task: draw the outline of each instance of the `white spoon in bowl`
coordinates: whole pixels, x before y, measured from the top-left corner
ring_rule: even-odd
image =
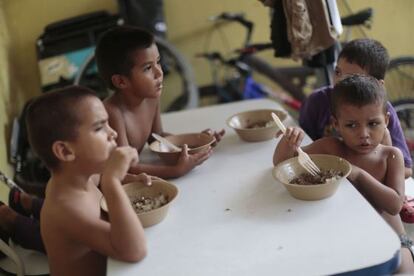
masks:
[[[152,136],[158,141],[162,144],[166,146],[170,151],[174,151],[176,152],[181,151],[181,148],[177,146],[165,138],[155,133],[152,133]]]

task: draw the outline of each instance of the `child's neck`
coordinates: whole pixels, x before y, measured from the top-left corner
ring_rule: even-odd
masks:
[[[342,143],[344,147],[344,152],[347,157],[352,159],[354,158],[359,159],[363,158],[362,159],[366,157],[369,158],[369,157],[377,152],[381,146],[381,144],[379,144],[369,152],[359,152],[354,150],[350,148],[342,141]]]
[[[89,174],[84,174],[77,172],[77,173],[72,170],[64,169],[59,169],[61,170],[56,170],[51,173],[51,177],[50,182],[55,183],[57,183],[59,187],[70,189],[85,190],[89,188],[88,186],[91,181],[90,180],[92,175],[88,173]]]
[[[132,91],[123,91],[118,93],[116,96],[118,102],[123,106],[124,106],[128,109],[133,109],[140,105],[144,102],[146,98],[141,97],[137,97]]]

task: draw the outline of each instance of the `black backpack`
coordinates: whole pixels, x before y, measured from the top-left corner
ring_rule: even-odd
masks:
[[[13,125],[13,133],[11,141],[11,160],[15,168],[14,180],[27,192],[39,195],[39,196],[43,195],[46,184],[50,177],[50,173],[44,164],[34,153],[28,142],[28,137],[25,118],[26,117],[27,109],[31,101],[28,101],[25,105],[19,117]]]

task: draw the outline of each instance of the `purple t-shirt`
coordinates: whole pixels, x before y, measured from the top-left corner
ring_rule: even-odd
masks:
[[[300,111],[299,120],[299,124],[304,131],[314,140],[318,139],[331,134],[332,130],[332,127],[330,123],[331,111],[330,95],[333,91],[333,87],[324,87],[313,92],[303,104]],[[403,133],[398,117],[395,110],[389,102],[387,104],[387,108],[390,115],[388,127],[390,134],[393,146],[397,147],[403,152],[405,167],[410,168],[412,167],[412,160]]]

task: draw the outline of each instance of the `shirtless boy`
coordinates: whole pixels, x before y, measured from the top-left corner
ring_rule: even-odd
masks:
[[[395,147],[381,144],[389,119],[389,114],[387,110],[387,102],[383,85],[373,77],[354,75],[337,83],[332,94],[332,105],[333,123],[341,138],[333,137],[324,137],[303,148],[307,153],[318,153],[336,155],[349,161],[352,165],[352,172],[348,178],[356,188],[384,218],[401,238],[401,246],[402,262],[398,273],[414,273],[413,256],[411,252],[411,241],[406,235],[399,213],[402,207],[404,196],[404,159],[400,150]],[[289,128],[276,147],[273,158],[274,165],[293,156],[304,138],[304,132],[301,128]]]
[[[119,145],[129,145],[141,152],[145,144],[153,141],[151,134],[156,133],[162,136],[169,135],[163,131],[160,115],[160,100],[163,84],[163,73],[160,62],[160,55],[152,35],[146,31],[138,28],[124,26],[111,29],[103,35],[97,45],[96,56],[99,73],[109,88],[114,89],[115,93],[104,101],[105,106],[109,115],[109,123],[118,133],[117,141]],[[209,158],[212,152],[211,148],[206,151],[189,155],[185,145],[178,162],[175,166],[143,164],[139,163],[132,167],[130,171],[136,173],[143,172],[165,178],[172,178],[182,176]],[[217,143],[224,134],[224,129],[219,132],[208,131],[215,136]]]
[[[132,207],[121,185],[130,166],[139,160],[135,149],[128,147],[117,147],[116,140],[117,133],[109,126],[107,113],[101,101],[88,89],[74,86],[47,93],[35,99],[30,105],[26,119],[31,147],[51,171],[51,178],[47,184],[46,195],[41,212],[40,223],[41,233],[49,260],[51,275],[105,275],[106,265],[106,256],[125,261],[134,262],[141,260],[146,254],[146,245],[143,228]],[[108,221],[101,219],[100,202],[102,195],[97,186],[96,175],[101,173],[100,188],[108,204]]]

